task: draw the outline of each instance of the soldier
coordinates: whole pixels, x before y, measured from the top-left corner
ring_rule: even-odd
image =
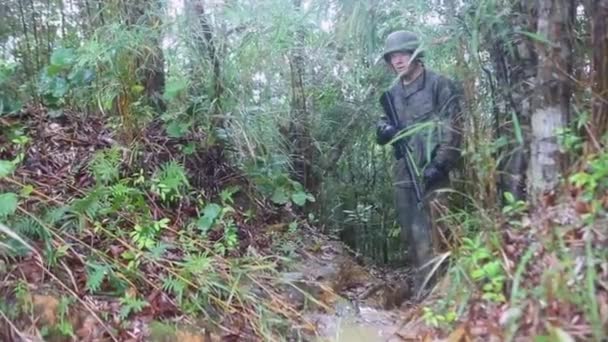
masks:
[[[415,166],[414,178],[411,177],[403,157],[395,147],[395,161],[393,168],[395,204],[402,237],[408,245],[408,259],[416,269],[414,280],[415,291],[419,292],[430,267],[420,269],[433,258],[433,245],[437,243],[431,231],[434,221],[438,218],[436,209],[441,195],[436,190],[450,186],[449,172],[453,169],[460,156],[461,134],[461,116],[460,101],[461,95],[453,81],[426,68],[421,59],[425,56],[420,50],[419,40],[415,34],[407,31],[395,31],[386,38],[383,59],[398,76],[397,81],[387,92],[392,96],[393,106],[398,118],[398,128],[388,115],[381,118],[377,125],[377,141],[381,146],[393,141],[399,140],[399,132],[406,141]],[[422,192],[422,206],[418,207],[413,181],[419,182]],[[418,126],[419,130],[403,133]]]

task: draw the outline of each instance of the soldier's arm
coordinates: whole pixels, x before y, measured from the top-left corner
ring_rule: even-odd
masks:
[[[452,81],[446,78],[441,78],[437,85],[436,94],[436,98],[439,109],[439,143],[434,157],[431,163],[446,172],[448,172],[453,168],[460,157],[461,152],[463,121],[462,104],[463,95],[461,90],[457,88],[456,84]]]

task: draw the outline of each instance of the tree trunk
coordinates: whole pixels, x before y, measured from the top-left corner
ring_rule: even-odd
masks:
[[[132,26],[143,25],[147,27],[153,32],[144,55],[136,59],[136,66],[138,74],[138,82],[143,85],[147,98],[156,109],[162,112],[167,109],[162,97],[165,85],[164,61],[164,57],[161,45],[161,34],[160,30],[161,24],[162,4],[157,0],[139,0],[133,1],[127,6],[127,24]],[[155,32],[156,28],[160,32]]]
[[[496,73],[498,91],[501,95],[500,107],[502,107],[502,113],[497,128],[501,133],[509,138],[510,143],[507,147],[505,158],[499,167],[501,173],[500,180],[501,193],[510,192],[518,199],[525,199],[526,195],[525,177],[529,158],[528,144],[530,133],[531,100],[529,95],[536,72],[537,57],[530,39],[517,31],[536,32],[536,1],[522,0],[515,3],[511,18],[512,34],[507,37],[508,41],[502,36],[494,36],[494,32],[499,32],[493,28],[489,29],[490,34],[487,40],[494,42],[490,52]]]
[[[294,47],[290,53],[289,59],[291,86],[291,119],[289,133],[289,139],[292,144],[292,149],[294,178],[298,181],[311,193],[316,194],[320,183],[314,174],[313,167],[313,152],[312,139],[310,133],[310,119],[306,104],[306,96],[304,87],[303,76],[305,72],[304,49],[303,43],[304,37],[304,33],[301,29],[297,29],[294,39],[295,42]],[[300,11],[301,5],[301,0],[294,0],[293,3],[296,9]]]
[[[104,7],[102,3],[102,1],[97,1],[97,9],[99,16],[99,21],[102,26],[106,25],[105,24],[104,13]]]
[[[212,112],[215,116],[222,112],[222,104],[221,102],[224,91],[221,68],[221,61],[219,56],[219,52],[215,43],[213,31],[207,14],[205,10],[205,6],[202,0],[194,1],[194,11],[198,20],[197,42],[198,49],[202,54],[206,53],[208,56],[212,66],[213,82],[212,108]],[[214,122],[214,126],[219,127],[224,127],[223,119],[216,119]]]
[[[34,37],[35,46],[34,47],[35,51],[36,73],[37,73],[41,70],[40,51],[40,43],[38,35],[37,21],[36,16],[33,0],[30,0],[29,5],[30,3],[31,17],[32,29]]]
[[[50,61],[50,59],[52,52],[52,32],[51,19],[53,15],[53,10],[51,6],[51,1],[47,0],[46,4],[47,6],[46,28],[47,32],[47,52],[46,61],[47,65]]]
[[[587,0],[585,3],[586,12],[590,19],[591,41],[591,62],[592,92],[593,96],[592,101],[592,118],[590,126],[591,130],[589,138],[590,142],[589,146],[594,150],[598,146],[602,136],[608,132],[608,0]]]
[[[65,23],[66,25],[65,18],[65,7],[64,0],[59,0],[60,9],[61,31],[61,38],[62,40],[66,39],[66,32]]]
[[[86,33],[90,34],[94,29],[94,19],[91,13],[91,8],[88,0],[84,0],[84,7],[86,12],[87,18],[86,22],[84,18],[83,17],[82,23],[83,21],[83,31],[86,35]]]
[[[574,13],[574,0],[547,0],[540,1],[538,27],[538,35],[544,38],[549,42],[537,42],[537,49],[539,57],[538,74],[536,81],[534,108],[532,116],[532,137],[528,187],[530,191],[532,202],[537,202],[542,195],[555,189],[559,182],[559,178],[564,168],[558,142],[557,135],[558,130],[565,127],[569,118],[571,90],[570,77],[572,69],[572,48]]]
[[[18,1],[19,6],[19,10],[21,22],[24,38],[24,44],[25,50],[22,55],[22,59],[25,73],[29,82],[30,92],[36,98],[36,93],[34,88],[35,80],[34,78],[36,73],[34,69],[33,63],[31,59],[31,50],[28,31],[25,16],[24,6],[22,2],[23,0]]]

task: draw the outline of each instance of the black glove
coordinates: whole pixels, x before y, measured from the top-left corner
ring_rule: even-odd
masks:
[[[398,132],[397,128],[389,124],[384,121],[382,121],[378,123],[377,128],[377,141],[380,145],[384,145],[390,141]]]
[[[428,188],[436,182],[440,180],[444,179],[447,177],[447,173],[440,167],[436,165],[428,165],[430,166],[426,167],[423,173],[423,183],[425,188]]]

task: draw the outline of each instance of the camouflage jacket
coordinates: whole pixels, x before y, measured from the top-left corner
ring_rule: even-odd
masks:
[[[453,81],[432,71],[424,69],[423,73],[413,82],[405,86],[401,81],[388,89],[394,100],[394,106],[399,118],[400,129],[409,132],[405,138],[408,143],[417,166],[421,169],[431,163],[447,171],[451,170],[457,162],[460,156],[462,121],[461,100],[462,94]],[[384,116],[380,119],[392,123],[388,117]]]

